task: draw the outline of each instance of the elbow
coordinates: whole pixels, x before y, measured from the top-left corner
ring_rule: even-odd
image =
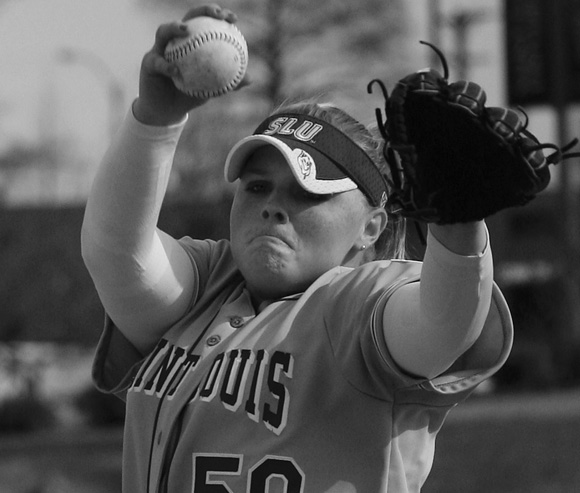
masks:
[[[98,242],[96,241],[96,237],[86,219],[85,220],[82,225],[80,235],[80,243],[81,257],[93,280],[98,272],[102,272],[104,265],[104,255],[103,248],[99,248]]]
[[[93,241],[92,236],[89,231],[89,227],[85,218],[82,225],[80,234],[80,238],[81,256],[86,267],[88,268],[91,263],[94,256],[94,245]]]
[[[130,256],[117,252],[106,243],[107,239],[103,239],[94,233],[92,229],[83,225],[80,238],[81,248],[81,256],[85,266],[99,294],[105,290],[115,286],[117,287],[124,286],[129,279],[128,273],[131,273],[131,260]]]
[[[86,267],[94,280],[95,275],[103,272],[111,263],[119,263],[116,259],[119,255],[115,247],[115,237],[110,233],[114,230],[111,224],[104,223],[96,219],[91,212],[89,203],[81,226],[80,235],[80,245],[81,257]],[[116,264],[114,268],[119,268]]]

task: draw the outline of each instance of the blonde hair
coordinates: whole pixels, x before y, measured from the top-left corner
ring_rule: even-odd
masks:
[[[358,121],[343,110],[329,103],[321,103],[311,100],[295,102],[285,102],[274,110],[271,115],[284,112],[292,112],[315,117],[329,123],[349,137],[356,144],[365,151],[383,174],[387,175],[389,171],[383,152],[384,142],[377,128],[371,126],[367,127]],[[391,214],[387,209],[388,217],[388,222],[387,226],[372,248],[368,248],[365,254],[365,261],[394,258],[399,259],[406,259],[406,222],[404,218]]]

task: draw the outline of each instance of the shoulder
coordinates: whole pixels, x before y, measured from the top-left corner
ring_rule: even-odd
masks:
[[[367,263],[355,268],[345,267],[335,267],[320,277],[305,293],[307,297],[312,298],[317,305],[323,304],[325,316],[338,322],[343,317],[349,320],[353,317],[360,318],[367,318],[383,300],[389,297],[392,292],[402,285],[419,280],[422,263],[415,261],[406,261],[396,260],[388,261],[382,260]]]
[[[367,292],[378,292],[382,293],[389,288],[418,280],[420,277],[422,266],[422,262],[409,260],[383,260],[379,261],[373,261],[354,268],[341,267],[334,270],[332,277],[327,284],[333,289],[343,289],[349,287],[360,289]]]
[[[211,287],[212,292],[221,289],[230,284],[238,284],[241,280],[241,274],[233,259],[230,242],[226,239],[216,240],[207,239],[203,240],[199,240],[188,237],[182,237],[179,241],[191,260],[197,277],[198,291],[196,298],[201,297],[206,290]]]
[[[203,239],[205,240],[194,239],[190,237],[184,237],[178,240],[180,244],[186,252],[198,270],[206,270],[213,271],[218,265],[225,264],[233,264],[230,242],[224,239],[220,240]]]

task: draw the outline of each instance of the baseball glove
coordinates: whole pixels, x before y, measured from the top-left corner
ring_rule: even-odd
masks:
[[[380,109],[376,110],[377,121],[385,142],[385,155],[390,171],[389,183],[391,190],[388,205],[391,211],[420,221],[450,224],[480,220],[508,207],[524,205],[546,188],[550,180],[550,166],[578,153],[564,153],[578,143],[577,138],[562,149],[553,144],[541,144],[527,128],[528,121],[525,113],[505,108],[486,106],[486,94],[478,84],[466,81],[448,82],[448,68],[443,53],[430,43],[422,42],[435,50],[442,62],[444,74],[432,69],[421,70],[404,78],[397,83],[390,96],[381,80],[370,81],[367,92],[371,93],[373,84],[380,84],[385,100],[386,122]],[[552,149],[554,153],[544,156],[544,149]]]

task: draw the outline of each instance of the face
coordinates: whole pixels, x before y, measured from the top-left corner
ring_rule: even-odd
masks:
[[[231,212],[231,241],[234,258],[244,277],[251,294],[259,301],[301,292],[323,273],[338,265],[355,265],[360,263],[361,238],[371,210],[363,194],[358,190],[332,195],[314,195],[307,192],[297,182],[282,155],[273,146],[264,146],[256,151],[247,162],[240,177]]]

